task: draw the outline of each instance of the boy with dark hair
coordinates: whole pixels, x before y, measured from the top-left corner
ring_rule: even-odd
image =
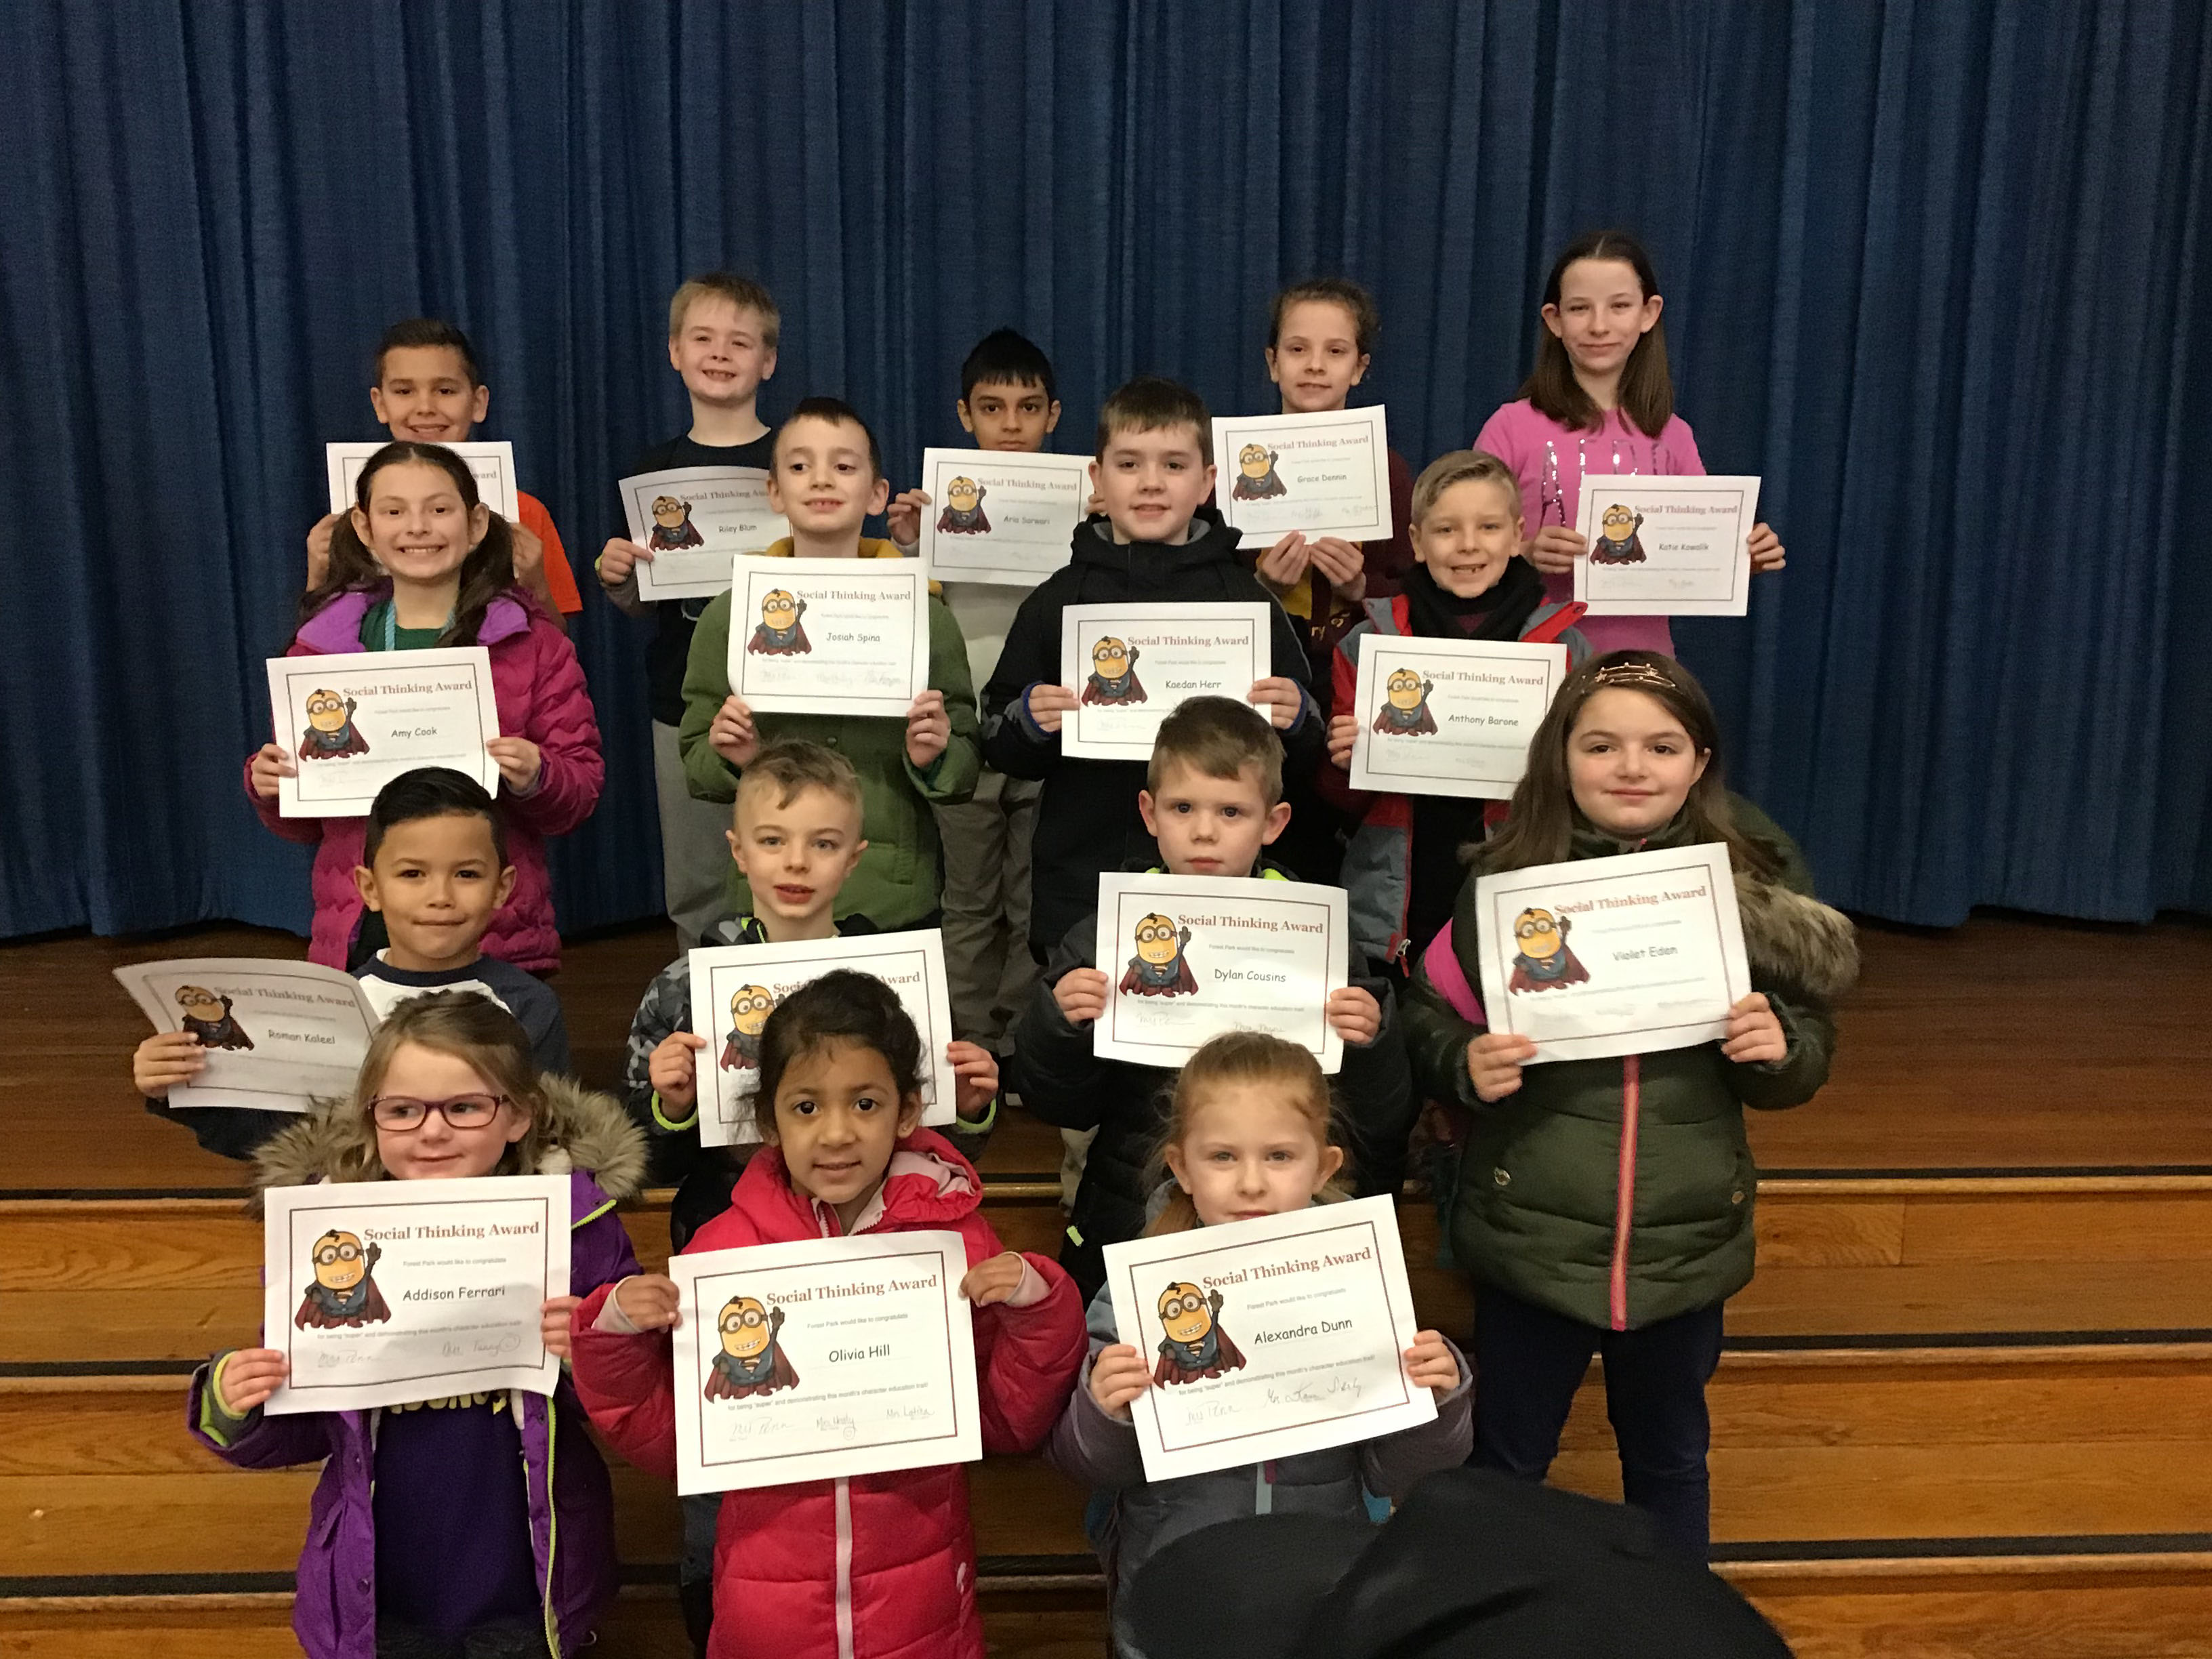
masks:
[[[678,287],[669,307],[668,355],[690,397],[692,419],[689,430],[645,450],[626,476],[696,466],[771,467],[771,434],[757,411],[758,392],[775,372],[781,319],[775,299],[761,283],[718,270],[691,279]],[[640,595],[635,567],[654,557],[650,550],[622,536],[608,540],[595,568],[611,602],[632,617],[653,617],[656,626],[646,655],[655,782],[661,833],[665,910],[684,949],[696,945],[725,915],[724,814],[694,799],[687,787],[678,736],[684,713],[684,681],[695,624],[710,602],[697,599],[645,601]]]
[[[1068,758],[1060,754],[1060,724],[1077,703],[1077,690],[1060,683],[1061,612],[1068,605],[1267,601],[1272,608],[1271,675],[1255,683],[1246,696],[1277,731],[1288,770],[1308,775],[1321,757],[1325,726],[1308,690],[1304,644],[1265,588],[1237,560],[1238,532],[1198,513],[1213,489],[1210,415],[1197,394],[1170,380],[1147,377],[1131,381],[1110,397],[1100,412],[1091,474],[1103,514],[1077,527],[1069,562],[1023,599],[984,696],[984,751],[990,763],[1011,775],[1043,783],[1032,848],[1031,952],[1040,962],[1077,920],[1094,908],[1099,873],[1153,861],[1155,848],[1135,806],[1145,769],[1137,763]]]
[[[489,396],[473,347],[461,329],[439,319],[416,318],[394,324],[383,335],[372,361],[370,400],[377,419],[395,440],[443,444],[465,443],[488,411]],[[541,600],[549,616],[565,629],[567,617],[580,612],[581,602],[561,538],[542,501],[519,489],[514,539],[516,580]],[[322,580],[338,514],[332,513],[318,520],[307,535],[307,586],[311,590]]]

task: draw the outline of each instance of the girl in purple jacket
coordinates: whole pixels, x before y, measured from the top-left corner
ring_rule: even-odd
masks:
[[[323,1462],[298,1572],[294,1626],[309,1659],[556,1659],[580,1650],[617,1588],[611,1484],[565,1373],[551,1398],[521,1391],[471,1395],[384,1409],[267,1416],[261,1408],[287,1373],[284,1354],[267,1347],[225,1352],[193,1376],[187,1414],[192,1433],[229,1462],[254,1469]],[[567,1359],[571,1313],[584,1295],[640,1271],[614,1204],[641,1183],[644,1139],[616,1100],[535,1070],[524,1028],[500,1005],[474,992],[438,992],[401,1004],[373,1038],[352,1097],[290,1127],[261,1150],[256,1179],[263,1188],[319,1182],[568,1173],[571,1184],[570,1292],[543,1304],[545,1347]]]

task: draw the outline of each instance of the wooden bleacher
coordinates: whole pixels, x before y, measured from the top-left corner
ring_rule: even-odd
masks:
[[[2212,1652],[2212,1120],[2201,1080],[2212,1054],[2212,931],[2179,924],[2128,933],[1987,917],[1946,936],[1870,931],[1865,987],[1846,1010],[1837,1079],[1810,1108],[1753,1121],[1761,1165],[1759,1277],[1730,1306],[1728,1351],[1711,1389],[1717,1566],[1770,1613],[1807,1659],[1911,1655],[2102,1659]],[[240,1172],[139,1110],[126,1075],[138,1018],[106,975],[116,962],[176,955],[297,954],[286,936],[224,927],[151,943],[73,939],[0,948],[0,997],[15,1034],[0,1098],[9,1131],[0,1146],[0,1656],[291,1655],[288,1589],[314,1473],[243,1474],[198,1450],[182,1428],[182,1376],[210,1351],[252,1340],[258,1321],[258,1230],[237,1208]],[[1031,1659],[1100,1651],[1102,1592],[1080,1532],[1081,1493],[1035,1459],[1006,1459],[975,1471],[975,1514],[993,1650]],[[655,1658],[688,1652],[667,1588],[676,1510],[665,1486],[617,1466],[619,1534],[635,1577],[599,1650]],[[673,951],[662,930],[576,945],[559,981],[585,1076],[611,1082],[635,994]],[[1057,1231],[1054,1136],[1012,1113],[984,1161],[991,1217],[1010,1244],[1049,1250]],[[1595,1376],[1573,1410],[1555,1480],[1613,1497],[1619,1478]],[[1467,1323],[1465,1285],[1433,1265],[1434,1213],[1412,1198],[1400,1210],[1424,1316],[1458,1333]],[[665,1194],[634,1205],[626,1217],[643,1257],[665,1255]]]

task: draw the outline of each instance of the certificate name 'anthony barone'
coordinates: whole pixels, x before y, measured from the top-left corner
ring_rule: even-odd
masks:
[[[1748,538],[1756,524],[1760,479],[1748,476],[1585,475],[1578,529],[1589,540],[1589,553],[1575,561],[1573,593],[1595,615],[1745,616],[1751,574]]]
[[[1722,842],[1534,866],[1477,879],[1482,988],[1491,1030],[1523,1035],[1538,1043],[1537,1061],[1603,1058],[1692,1046],[1724,1036],[1729,1009],[1750,991],[1750,982],[1729,853]]]
[[[271,1413],[374,1408],[508,1389],[550,1395],[559,1376],[559,1361],[543,1346],[543,1304],[568,1292],[571,1177],[561,1175],[440,1180],[337,1182],[270,1189],[264,1195],[264,1342],[285,1353],[290,1370],[265,1407]]]
[[[1108,979],[1108,1003],[1092,1033],[1097,1055],[1174,1068],[1211,1038],[1231,1030],[1267,1031],[1309,1049],[1328,1074],[1342,1068],[1342,1041],[1324,1015],[1328,996],[1348,983],[1347,898],[1342,888],[1249,878],[1206,878],[1111,872],[1101,875],[1094,960]]]
[[[1104,1261],[1118,1337],[1152,1363],[1152,1383],[1130,1407],[1147,1480],[1155,1481],[1253,1464],[1369,1440],[1434,1420],[1434,1395],[1407,1376],[1402,1357],[1418,1332],[1392,1199],[1381,1196],[1105,1246]]]
[[[295,757],[294,775],[278,778],[279,815],[288,817],[365,817],[385,783],[418,767],[447,767],[475,778],[494,794],[501,787],[497,765],[485,745],[500,733],[495,688],[486,647],[476,647],[274,658],[266,663],[275,742]]]
[[[923,488],[932,498],[921,518],[920,551],[939,579],[1030,587],[1068,562],[1074,532],[1083,520],[1091,489],[1088,456],[931,448],[923,453]]]
[[[1353,713],[1358,720],[1349,776],[1353,788],[1364,791],[1500,799],[1509,798],[1525,771],[1528,744],[1569,665],[1565,646],[1386,636],[1370,630],[1357,636],[1357,682]]]
[[[189,1031],[198,1039],[206,1065],[195,1083],[171,1085],[167,1103],[177,1108],[231,1107],[292,1112],[307,1111],[316,1101],[349,1096],[370,1036],[380,1018],[362,983],[336,969],[304,962],[252,958],[203,958],[149,962],[117,969],[114,975],[159,1031]]]
[[[1342,410],[1214,419],[1212,424],[1217,477],[1216,501],[1225,521],[1245,533],[1247,543],[1268,544],[1290,532],[1357,541],[1388,539],[1393,534],[1386,415],[1381,405]]]
[[[791,533],[787,520],[768,504],[768,471],[760,468],[702,466],[672,469],[625,477],[618,482],[630,538],[654,556],[635,565],[639,596],[645,600],[712,597],[731,587],[733,556],[758,554]]]
[[[809,941],[697,948],[689,954],[694,1029],[708,1045],[696,1057],[701,1141],[705,1146],[742,1145],[760,1139],[755,1113],[761,1037],[769,1013],[792,991],[836,969],[850,969],[874,975],[893,988],[921,1034],[929,1065],[922,1080],[923,1123],[947,1125],[956,1118],[956,1080],[945,1051],[953,1036],[941,930],[918,930]]]
[[[480,500],[490,511],[513,522],[520,516],[512,441],[471,441],[443,444],[466,465],[477,483]],[[389,443],[391,440],[335,442],[326,445],[326,470],[331,513],[344,513],[355,507],[358,479],[368,459]]]
[[[1079,705],[1064,717],[1060,735],[1063,755],[1095,759],[1149,760],[1160,724],[1186,699],[1213,694],[1247,702],[1253,686],[1273,673],[1270,604],[1249,603],[1069,605],[1062,611],[1062,682],[1077,693]]]
[[[927,687],[929,666],[928,566],[920,559],[771,558],[739,556],[733,563],[727,674],[732,693],[757,711],[904,717],[915,696]]]
[[[763,1245],[672,1257],[668,1271],[679,1290],[682,1321],[672,1334],[678,1492],[686,1495],[975,1461],[982,1455],[970,1306],[957,1292],[968,1267],[963,1239],[954,1231],[904,1231]]]

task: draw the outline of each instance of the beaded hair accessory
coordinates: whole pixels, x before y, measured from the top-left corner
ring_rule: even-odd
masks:
[[[1661,690],[1673,691],[1680,690],[1675,683],[1653,665],[1643,661],[1611,665],[1598,671],[1595,677],[1595,684],[1599,687]]]

